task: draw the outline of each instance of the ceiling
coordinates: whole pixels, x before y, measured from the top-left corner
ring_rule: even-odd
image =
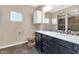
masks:
[[[52,9],[47,12],[53,13],[56,12],[65,8],[67,8],[73,5],[48,5],[53,7],[52,8]],[[28,5],[34,8],[36,8],[40,9],[41,8],[42,9],[45,5],[44,6],[40,5]],[[39,8],[39,6],[40,6],[40,7]]]
[[[72,5],[52,5],[52,9],[48,12],[53,13],[63,9],[70,7]]]

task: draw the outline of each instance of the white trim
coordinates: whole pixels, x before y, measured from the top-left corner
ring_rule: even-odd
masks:
[[[11,47],[17,45],[29,42],[27,41],[23,41],[25,42],[21,42],[17,43],[4,46],[0,47],[0,49]]]
[[[65,17],[65,31],[67,34],[68,30],[68,15],[66,10]]]

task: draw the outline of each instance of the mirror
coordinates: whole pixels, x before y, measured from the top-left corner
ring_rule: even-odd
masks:
[[[72,10],[68,12],[68,30],[75,31],[79,31],[79,9],[77,8],[73,8]]]

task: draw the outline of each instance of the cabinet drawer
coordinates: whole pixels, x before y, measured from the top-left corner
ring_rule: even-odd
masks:
[[[52,37],[47,35],[42,34],[42,38],[48,39],[52,39]]]
[[[56,39],[55,41],[56,43],[69,49],[72,49],[72,43],[70,42],[59,39]]]
[[[77,52],[79,55],[79,45],[77,45],[78,47]]]
[[[76,44],[72,44],[72,50],[76,52],[77,54],[78,52],[78,45]]]
[[[77,53],[69,49],[65,48],[61,46],[60,47],[60,54],[75,54]]]

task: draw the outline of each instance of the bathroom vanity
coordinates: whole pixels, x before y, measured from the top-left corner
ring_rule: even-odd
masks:
[[[37,51],[42,54],[78,54],[79,52],[79,36],[74,35],[64,34],[56,32],[46,31],[37,31],[35,32],[36,40],[35,38],[36,43],[35,48],[36,46]]]

